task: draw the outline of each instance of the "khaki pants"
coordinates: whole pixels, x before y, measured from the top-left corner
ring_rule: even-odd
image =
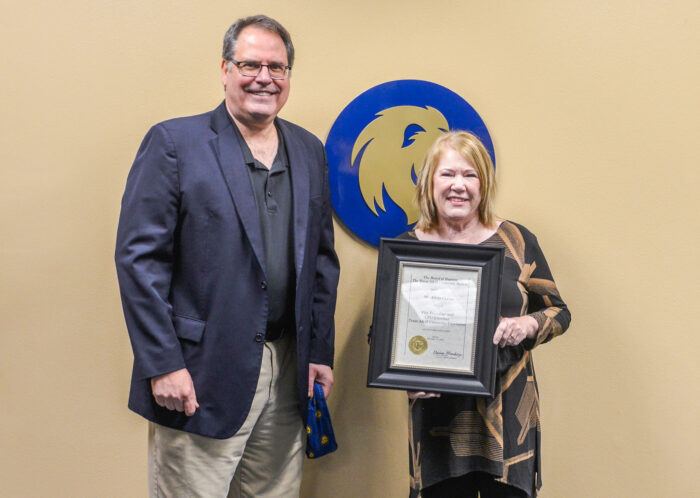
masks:
[[[149,493],[151,497],[252,498],[279,498],[299,496],[304,450],[303,424],[299,414],[296,392],[296,349],[293,338],[285,337],[265,345],[260,375],[250,412],[241,428],[233,437],[223,440],[205,437],[172,429],[152,423],[149,424]]]

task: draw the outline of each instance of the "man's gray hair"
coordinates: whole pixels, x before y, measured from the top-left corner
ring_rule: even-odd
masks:
[[[294,58],[294,47],[289,32],[277,21],[265,15],[255,15],[239,19],[230,26],[224,37],[222,55],[223,59],[230,61],[234,58],[237,40],[240,33],[243,29],[249,26],[254,25],[279,35],[284,43],[286,49],[289,67],[293,66]]]

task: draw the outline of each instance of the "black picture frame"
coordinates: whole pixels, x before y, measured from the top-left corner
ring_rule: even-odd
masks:
[[[367,386],[370,387],[494,397],[497,348],[491,341],[499,319],[501,287],[505,250],[500,247],[382,238],[380,242],[369,356]],[[408,271],[423,273],[420,281],[446,280],[439,276],[443,270],[455,275],[462,273],[472,279],[478,274],[476,282],[476,297],[468,294],[475,301],[464,311],[467,321],[472,318],[471,332],[464,334],[468,353],[463,359],[453,355],[447,360],[459,363],[460,368],[447,368],[438,363],[427,365],[401,363],[399,356],[417,357],[428,350],[427,340],[418,334],[408,340],[410,322],[412,331],[419,327],[428,327],[423,321],[407,318],[416,315],[404,310],[414,308],[409,299],[400,296],[399,290],[401,283]],[[436,349],[430,352],[429,362],[441,362],[441,352]],[[459,298],[448,299],[450,306],[461,303],[461,293]],[[423,302],[431,304],[440,297],[431,297]],[[396,353],[408,348],[412,354]],[[397,329],[398,325],[405,322],[405,327]],[[396,344],[399,336],[404,338]],[[443,291],[450,291],[448,285]]]

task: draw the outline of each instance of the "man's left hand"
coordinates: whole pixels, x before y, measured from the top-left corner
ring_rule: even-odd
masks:
[[[311,397],[313,392],[313,387],[314,381],[319,383],[323,389],[324,395],[327,399],[334,381],[332,369],[329,366],[321,364],[309,363],[308,397]]]

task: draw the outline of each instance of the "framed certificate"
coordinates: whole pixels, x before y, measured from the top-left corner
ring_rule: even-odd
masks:
[[[367,386],[374,387],[487,396],[494,396],[497,347],[492,341],[499,317],[501,280],[505,249],[497,247],[392,239],[382,239],[380,243],[371,338]]]

